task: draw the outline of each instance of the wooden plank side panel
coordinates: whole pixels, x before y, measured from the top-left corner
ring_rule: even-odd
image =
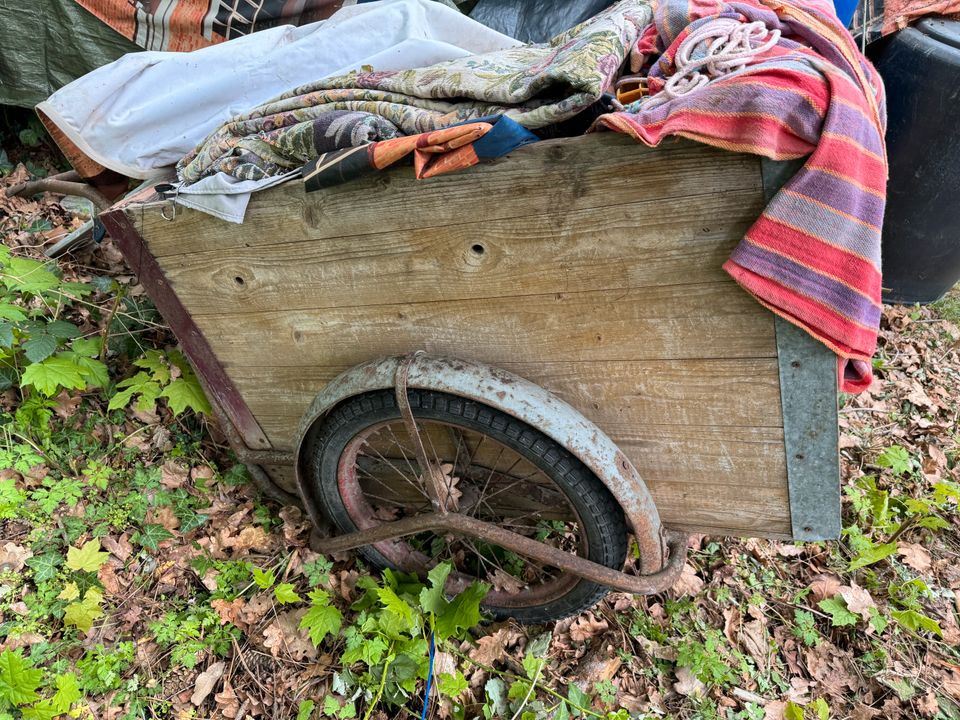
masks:
[[[699,425],[780,428],[779,387],[776,376],[777,361],[772,358],[725,360],[692,360],[637,362],[608,361],[592,362],[500,363],[499,367],[535,382],[577,408],[589,419],[603,429],[610,426]],[[235,366],[229,371],[255,415],[300,417],[322,388],[348,367],[276,367]],[[276,437],[273,442],[288,442],[286,438]]]
[[[647,148],[617,133],[599,133],[583,137],[546,141],[518,149],[504,158],[461,172],[418,181],[407,166],[306,195],[300,182],[285,183],[252,201],[243,225],[215,222],[202,213],[179,207],[174,221],[163,220],[158,206],[145,207],[133,206],[126,210],[157,257],[245,247],[265,247],[272,244],[456,225],[471,217],[493,221],[608,207],[645,200],[680,198],[740,191],[762,191],[757,159],[687,142],[669,142],[657,149]]]
[[[760,193],[743,191],[681,199],[651,201],[514,220],[476,221],[439,229],[431,228],[262,246],[184,254],[160,259],[171,285],[184,302],[195,308],[195,315],[229,312],[376,305],[389,303],[442,301],[511,296],[521,287],[525,295],[722,281],[727,277],[721,266],[763,207]]]
[[[579,293],[509,297],[438,303],[418,303],[350,308],[202,315],[195,319],[228,370],[237,366],[352,366],[379,356],[422,350],[491,363],[604,360],[652,360],[694,358],[776,357],[773,317],[730,282]]]

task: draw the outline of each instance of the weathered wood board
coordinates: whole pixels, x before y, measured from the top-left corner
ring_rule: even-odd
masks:
[[[373,357],[422,350],[495,364],[534,381],[571,403],[610,435],[646,478],[666,524],[700,532],[788,537],[792,530],[775,318],[737,287],[719,267],[765,204],[760,160],[679,141],[653,150],[611,133],[541,143],[465,172],[418,182],[407,167],[308,195],[299,183],[289,183],[255,196],[242,227],[179,208],[173,221],[163,220],[155,204],[128,207],[125,211],[275,450],[291,450],[300,417],[319,390],[341,371]],[[291,487],[292,472],[276,467],[268,469],[279,484]]]

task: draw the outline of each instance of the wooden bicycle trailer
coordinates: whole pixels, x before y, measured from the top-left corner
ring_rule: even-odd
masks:
[[[265,489],[283,502],[301,502],[318,522],[336,485],[349,514],[343,464],[328,478],[314,455],[348,404],[370,397],[392,413],[390,432],[405,433],[403,458],[422,487],[424,511],[397,516],[378,511],[319,544],[326,553],[370,545],[387,558],[400,539],[422,533],[497,546],[562,573],[628,592],[651,593],[668,588],[682,568],[687,532],[812,540],[837,537],[840,527],[836,359],[824,346],[762,307],[727,276],[720,266],[795,166],[677,140],[650,150],[620,135],[601,133],[528,145],[499,160],[459,173],[419,181],[404,167],[311,194],[294,181],[254,195],[244,225],[229,224],[162,199],[149,187],[135,193],[100,217],[188,354],[236,451]],[[561,539],[551,544],[524,525],[488,521],[465,488],[456,499],[449,487],[470,475],[508,476],[483,454],[468,422],[424,421],[429,405],[488,420],[494,426],[533,428],[596,477],[622,512],[640,555],[629,573],[585,557],[558,515],[552,525]],[[359,442],[358,471],[386,479],[401,456],[365,457],[362,450],[379,440]],[[542,489],[541,514],[560,496]],[[518,461],[545,464],[521,447]],[[506,484],[514,504],[528,502]]]

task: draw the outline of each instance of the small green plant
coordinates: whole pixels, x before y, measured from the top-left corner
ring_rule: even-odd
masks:
[[[179,351],[168,351],[148,350],[142,357],[134,361],[134,365],[142,369],[131,377],[118,383],[116,393],[111,399],[107,409],[113,410],[132,406],[143,412],[155,410],[158,399],[165,398],[174,414],[178,415],[189,409],[201,413],[210,413],[211,409],[195,374],[184,356]]]
[[[106,366],[99,359],[100,337],[82,337],[80,327],[60,318],[73,304],[94,291],[89,284],[65,282],[54,268],[38,261],[12,255],[8,247],[0,245],[0,391],[12,387],[28,388],[44,398],[55,396],[61,389],[82,390],[92,387],[104,387],[109,380]]]

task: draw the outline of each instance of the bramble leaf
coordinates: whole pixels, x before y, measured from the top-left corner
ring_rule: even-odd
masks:
[[[57,350],[57,339],[52,335],[41,333],[31,337],[22,344],[25,356],[30,362],[35,363],[41,362],[52,355]]]
[[[831,616],[832,622],[832,626],[839,627],[857,624],[859,616],[848,609],[842,598],[837,597],[823,599],[818,603],[818,607]]]

